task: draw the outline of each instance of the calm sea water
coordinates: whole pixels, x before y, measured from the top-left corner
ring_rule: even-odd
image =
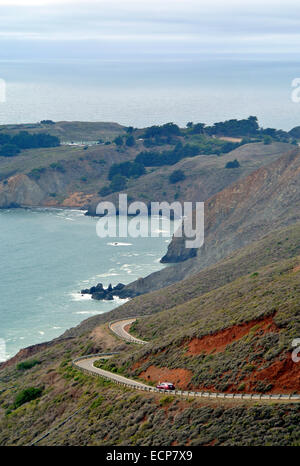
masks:
[[[299,61],[288,58],[274,59],[267,57],[242,59],[241,57],[215,58],[200,57],[195,54],[190,57],[178,58],[169,57],[158,59],[147,58],[116,60],[72,60],[16,61],[0,60],[0,77],[7,82],[7,103],[0,103],[0,123],[36,122],[42,119],[94,121],[115,121],[125,125],[131,125],[139,127],[171,121],[184,125],[189,121],[210,123],[230,118],[242,118],[257,114],[262,126],[281,128],[287,130],[300,124],[300,104],[293,103],[291,99],[291,83],[293,79],[300,76]]]
[[[100,282],[107,286],[110,282],[114,285],[120,282],[125,284],[162,268],[159,260],[165,252],[169,241],[166,237],[126,239],[118,246],[110,244],[121,240],[109,238],[99,238],[96,234],[96,220],[85,216],[82,211],[53,209],[37,209],[31,210],[18,209],[0,211],[1,251],[0,286],[1,290],[0,301],[0,341],[6,342],[6,358],[13,355],[22,347],[51,339],[63,333],[65,329],[72,327],[90,316],[106,312],[125,301],[118,299],[114,301],[95,301],[86,296],[82,298],[79,291]]]

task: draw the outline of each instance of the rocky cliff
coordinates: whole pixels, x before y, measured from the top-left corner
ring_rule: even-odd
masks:
[[[275,230],[300,220],[300,186],[299,182],[300,168],[300,151],[296,149],[289,152],[276,161],[256,171],[247,177],[235,183],[209,199],[205,202],[205,241],[203,246],[197,250],[197,256],[187,259],[184,238],[173,239],[163,260],[165,262],[178,262],[181,258],[184,262],[162,270],[151,275],[143,280],[143,284],[135,282],[129,285],[131,290],[137,289],[139,294],[164,287],[190,276],[217,262],[234,251],[254,241]]]
[[[41,205],[45,198],[45,194],[35,181],[31,179],[25,174],[19,174],[9,178],[9,179],[4,182],[0,183],[0,204],[1,208],[8,208],[12,206],[23,205]]]

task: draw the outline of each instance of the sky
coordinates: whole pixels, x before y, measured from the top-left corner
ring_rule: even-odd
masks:
[[[0,118],[2,122],[36,121],[43,118],[117,121],[138,126],[175,120],[181,124],[185,118],[209,122],[237,116],[242,117],[257,113],[264,125],[288,128],[296,125],[300,107],[291,101],[292,80],[300,75],[300,0],[0,0],[0,76],[7,84],[7,104],[0,104]],[[147,115],[144,120],[136,120],[135,115]]]
[[[243,57],[260,56],[280,56],[297,57],[300,49],[300,2],[293,0],[280,1],[276,0],[247,0],[243,1],[231,0],[224,1],[218,0],[79,0],[0,0],[0,59],[53,58],[94,58],[119,59],[123,56],[155,58],[161,56],[176,59],[181,59],[198,54],[202,54],[214,57],[228,55]]]

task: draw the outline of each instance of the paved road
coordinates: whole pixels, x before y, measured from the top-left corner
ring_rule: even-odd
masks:
[[[101,354],[79,359],[73,361],[73,365],[88,373],[106,378],[120,384],[134,388],[138,390],[144,390],[158,392],[166,392],[163,390],[159,390],[142,383],[96,367],[94,366],[94,362],[100,359],[106,359],[114,356],[111,354],[106,354]],[[244,400],[277,401],[300,402],[300,395],[274,394],[270,395],[250,394],[234,394],[226,393],[204,392],[197,392],[176,390],[168,393],[173,395],[209,398],[218,398],[238,400]],[[126,325],[133,323],[137,318],[124,319],[122,320],[113,322],[109,324],[111,331],[124,340],[141,344],[146,344],[147,342],[136,338],[130,335],[125,329]]]
[[[82,359],[75,362],[75,365],[84,370],[86,370],[95,374],[114,381],[119,383],[141,389],[150,388],[150,387],[144,384],[122,376],[110,372],[96,367],[94,366],[94,362],[100,359],[99,355],[91,358],[86,359]],[[109,356],[103,356],[103,359],[109,358]]]
[[[136,318],[130,318],[132,319],[121,320],[113,322],[109,324],[109,329],[110,327],[111,331],[124,340],[137,343],[140,344],[146,344],[146,342],[131,335],[123,328],[130,324],[131,324],[137,320]]]

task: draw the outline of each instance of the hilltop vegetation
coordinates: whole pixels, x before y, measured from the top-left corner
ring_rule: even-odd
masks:
[[[0,155],[6,157],[10,157],[18,155],[22,150],[27,149],[31,149],[52,147],[56,147],[60,145],[59,138],[43,132],[35,134],[31,134],[26,131],[22,131],[12,136],[7,133],[0,133]]]
[[[256,119],[251,118],[243,120],[232,120],[209,127],[198,123],[182,128],[173,123],[141,129],[123,126],[112,123],[56,122],[45,120],[36,124],[10,125],[0,126],[0,154],[6,157],[0,157],[0,208],[20,205],[67,206],[88,208],[91,214],[95,213],[95,207],[100,199],[114,200],[115,193],[126,189],[132,200],[142,200],[148,202],[152,200],[182,200],[187,196],[203,200],[219,191],[239,178],[268,162],[267,157],[277,157],[280,152],[288,151],[294,141],[288,134],[283,135],[275,130],[269,138],[269,144],[264,144],[266,135],[262,129],[253,129],[258,125]],[[240,165],[236,170],[224,171],[225,165],[236,158]],[[182,170],[184,176],[179,181],[172,182],[171,171]],[[236,139],[225,136],[231,131],[240,136]],[[222,168],[222,173],[211,173],[214,167]],[[243,155],[247,153],[247,146],[252,146],[248,153],[248,158]],[[205,160],[204,155],[209,155],[209,160]],[[196,170],[190,170],[191,163]],[[222,162],[218,158],[225,158]],[[200,179],[200,193],[198,188]]]
[[[105,141],[114,139],[116,136],[125,132],[125,127],[116,123],[96,122],[63,121],[59,122],[53,122],[50,120],[44,120],[39,123],[22,124],[14,125],[16,124],[0,125],[0,134],[7,133],[13,137],[14,136],[21,131],[26,131],[31,134],[38,134],[44,132],[46,132],[53,136],[58,137],[62,143],[67,142],[82,142],[97,141],[102,138]]]

